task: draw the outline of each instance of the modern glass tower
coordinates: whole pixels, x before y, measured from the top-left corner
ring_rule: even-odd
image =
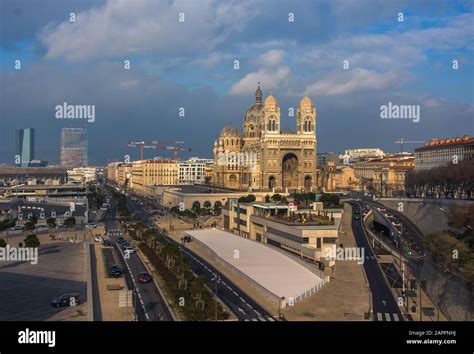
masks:
[[[87,138],[87,130],[84,128],[62,128],[61,133],[61,141],[60,162],[62,166],[72,167],[83,166],[87,166],[88,161],[87,156],[88,141]]]
[[[17,129],[15,139],[15,159],[18,166],[24,167],[28,167],[30,162],[35,159],[35,129],[29,128],[25,129]],[[17,160],[19,156],[19,161]]]

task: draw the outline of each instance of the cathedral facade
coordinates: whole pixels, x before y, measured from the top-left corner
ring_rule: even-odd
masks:
[[[237,127],[230,125],[223,128],[218,139],[214,143],[214,169],[212,179],[212,185],[234,189],[283,192],[290,191],[315,191],[317,186],[317,168],[316,109],[311,99],[306,96],[299,102],[295,118],[296,132],[287,127],[281,127],[280,118],[281,113],[277,100],[271,94],[263,101],[260,86],[255,92],[255,103],[246,110],[243,122],[243,135]]]

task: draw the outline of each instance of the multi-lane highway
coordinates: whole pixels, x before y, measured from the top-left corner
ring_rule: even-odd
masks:
[[[377,259],[369,242],[363,226],[363,218],[361,214],[360,220],[352,219],[352,227],[356,242],[358,247],[363,247],[365,252],[365,260],[363,267],[368,280],[372,298],[373,319],[376,321],[402,321],[403,319],[400,309],[388,285],[378,264]],[[353,210],[360,210],[360,203],[356,202],[350,202]]]
[[[118,236],[124,236],[121,231],[120,223],[115,219],[116,209],[116,205],[112,203],[104,218],[106,233],[109,237],[120,259],[125,271],[125,278],[128,288],[134,291],[133,300],[136,310],[137,319],[141,321],[173,321],[173,317],[167,307],[163,298],[154,282],[143,284],[138,282],[138,274],[147,271],[146,267],[136,253],[131,253],[129,258],[125,259],[124,253],[117,241]]]
[[[190,259],[192,263],[192,268],[195,274],[199,276],[203,276],[213,282],[213,291],[215,288],[215,278],[217,273],[218,278],[217,285],[217,296],[233,313],[240,321],[274,321],[273,316],[264,309],[230,281],[229,279],[207,262],[196,254],[184,246],[182,250]],[[129,209],[142,219],[147,225],[152,226],[149,215],[139,201],[129,200],[128,205]],[[165,235],[165,238],[168,242],[180,244],[170,237]]]

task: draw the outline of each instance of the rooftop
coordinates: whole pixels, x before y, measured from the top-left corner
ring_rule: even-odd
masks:
[[[186,231],[186,233],[203,243],[229,264],[252,279],[266,289],[278,297],[295,298],[300,294],[311,288],[322,281],[320,278],[309,270],[283,254],[272,249],[264,244],[246,239],[227,232],[216,229],[206,229],[204,230],[192,230]],[[239,250],[239,258],[234,258],[235,250]]]

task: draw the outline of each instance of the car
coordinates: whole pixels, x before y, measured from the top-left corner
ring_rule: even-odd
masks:
[[[134,248],[132,246],[128,245],[124,247],[124,251],[130,253],[134,253]]]
[[[58,296],[58,297],[53,299],[51,303],[52,307],[65,307],[76,306],[81,303],[80,302],[80,298],[78,293],[69,293]]]
[[[103,238],[101,236],[97,235],[96,235],[94,239],[95,242],[99,242],[101,243],[103,242]]]
[[[152,279],[151,275],[147,272],[142,272],[138,274],[138,281],[141,283],[148,283],[152,281]]]
[[[108,239],[103,239],[103,242],[101,242],[102,245],[107,246],[112,246],[112,242]]]
[[[86,223],[86,228],[88,229],[92,229],[97,227],[98,226],[94,223],[88,223],[87,225]]]
[[[119,243],[123,243],[127,241],[122,237],[121,236],[117,238],[117,242]]]
[[[126,249],[125,248],[130,246],[130,244],[126,241],[122,243],[122,249]]]
[[[23,230],[23,226],[21,225],[17,225],[12,227],[8,230],[15,231],[21,231]]]
[[[123,267],[117,264],[115,264],[110,268],[109,273],[110,275],[116,278],[120,277],[124,274],[124,270]]]

